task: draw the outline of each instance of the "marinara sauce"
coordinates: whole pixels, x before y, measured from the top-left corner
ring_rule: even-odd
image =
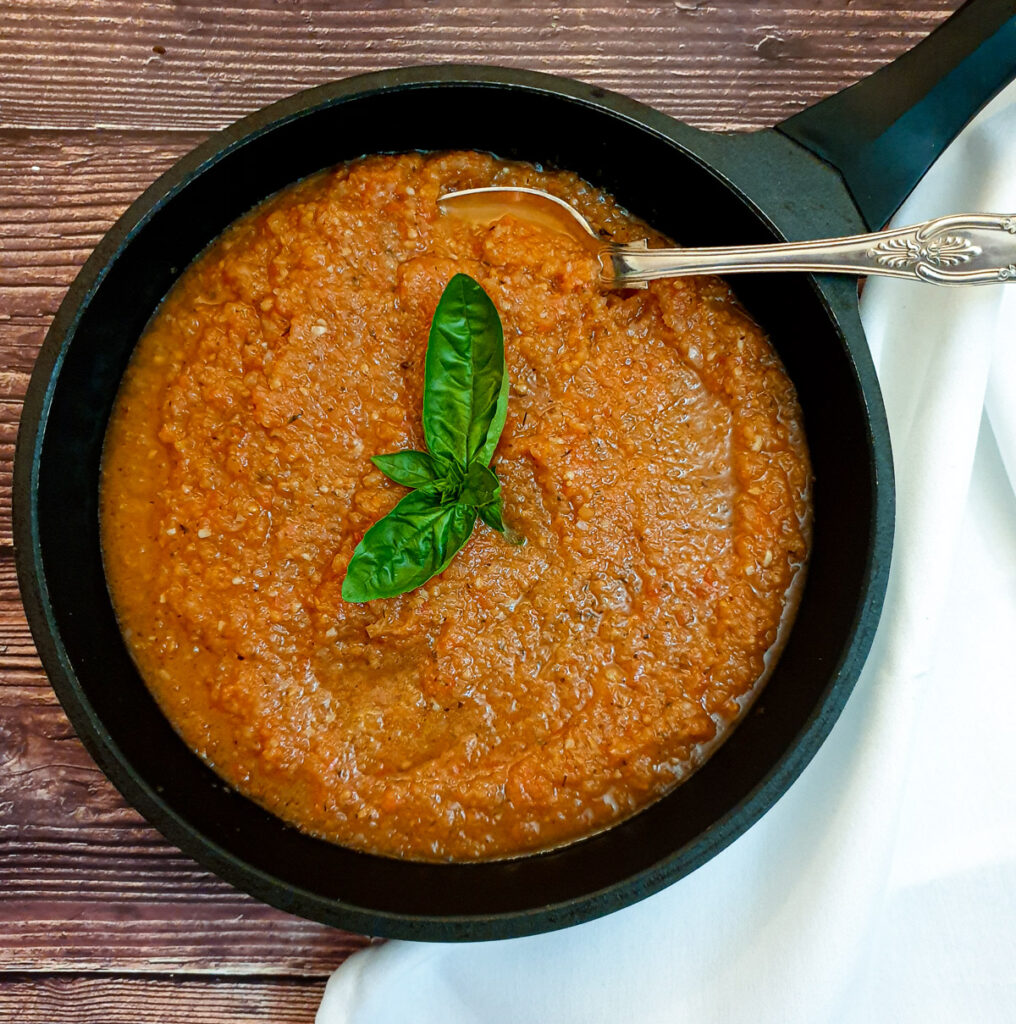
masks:
[[[101,504],[105,565],[119,621],[142,677],[183,739],[231,785],[297,827],[350,847],[403,858],[464,860],[510,856],[577,839],[630,815],[681,782],[734,723],[766,673],[808,555],[810,470],[796,393],[771,345],[718,278],[658,281],[644,291],[604,291],[595,260],[565,240],[508,218],[486,229],[440,215],[435,200],[448,190],[504,183],[545,189],[573,204],[606,238],[665,242],[580,178],[470,152],[372,157],[328,171],[282,192],[236,223],[185,272],[141,338],[118,395],[105,444]],[[364,532],[406,492],[371,466],[370,455],[423,446],[421,411],[424,356],[430,320],[445,283],[462,271],[486,289],[502,317],[511,387],[507,423],[493,462],[504,491],[504,520],[527,541],[516,548],[481,523],[447,570],[414,593],[360,605],[339,596],[346,565]]]

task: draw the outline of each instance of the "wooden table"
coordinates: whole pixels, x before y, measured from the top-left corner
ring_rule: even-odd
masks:
[[[872,71],[913,44],[960,4],[958,0],[817,0],[807,5],[758,0],[564,0],[503,0],[484,6],[440,0],[362,0],[354,6],[299,0],[144,2],[140,0],[0,0],[0,870],[0,1021],[60,1022],[311,1021],[327,973],[368,940],[273,911],[216,879],[163,840],[123,800],[94,765],[72,732],[39,666],[20,603],[14,568],[10,515],[12,458],[21,403],[38,347],[69,282],[103,232],[148,183],[212,131],[269,102],[315,84],[383,67],[451,61],[503,64],[571,76],[628,94],[695,125],[716,129],[748,129],[771,124]]]

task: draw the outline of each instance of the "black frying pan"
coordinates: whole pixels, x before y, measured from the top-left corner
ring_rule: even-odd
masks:
[[[622,97],[567,80],[500,69],[446,66],[375,73],[311,90],[244,119],[206,142],[156,182],[110,230],[73,284],[44,343],[26,398],[15,462],[14,502],[17,566],[26,609],[43,664],[67,713],[88,749],[123,794],[168,838],[233,884],[287,911],[366,933],[436,940],[508,937],[566,926],[633,903],[692,871],[742,833],[779,798],[812,757],[843,707],[869,650],[886,587],[893,528],[892,462],[884,410],[860,322],[854,280],[789,274],[736,278],[737,295],[770,334],[799,391],[816,475],[814,551],[797,621],[770,683],[732,736],[700,771],[666,798],[610,831],[555,851],[497,864],[439,865],[403,862],[353,852],[302,835],[227,787],[180,741],[145,689],[121,639],[105,585],[99,547],[97,498],[101,443],[118,384],[142,328],[184,267],[229,223],[273,191],[327,166],[371,152],[471,148],[576,171],[658,229],[687,245],[720,245],[848,234],[882,225],[965,122],[1016,72],[1016,0],[972,0],[932,36],[879,74],[767,131],[731,136],[703,133]]]

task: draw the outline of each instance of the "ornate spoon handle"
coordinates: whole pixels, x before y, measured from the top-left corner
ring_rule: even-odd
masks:
[[[986,284],[1016,281],[1016,215],[958,214],[939,218],[905,228],[843,238],[754,246],[676,249],[650,249],[633,245],[612,245],[602,252],[606,275],[613,286],[633,285],[658,278],[706,273],[801,271],[891,276],[945,285]]]

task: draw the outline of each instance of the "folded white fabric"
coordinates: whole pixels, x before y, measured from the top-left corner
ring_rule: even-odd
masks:
[[[846,710],[819,754],[779,804],[742,838],[694,874],[637,906],[564,932],[469,946],[393,942],[357,953],[330,978],[317,1024],[502,1024],[536,1020],[558,1024],[795,1022],[990,1024],[1016,1021],[1016,590],[1016,286],[955,290],[873,278],[864,290],[862,313],[887,404],[899,489],[896,546],[886,607],[873,652]],[[941,158],[894,221],[900,224],[963,211],[1016,212],[1016,86],[994,101]]]

